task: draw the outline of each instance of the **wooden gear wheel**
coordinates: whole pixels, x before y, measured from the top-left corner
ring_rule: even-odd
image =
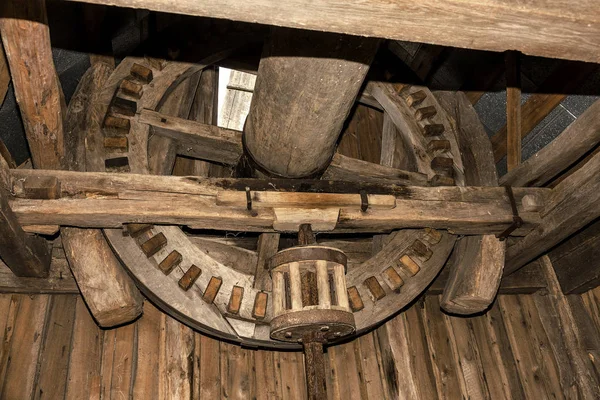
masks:
[[[204,333],[252,347],[300,349],[300,344],[271,340],[269,333],[269,324],[272,318],[270,279],[257,286],[254,271],[267,261],[254,252],[230,245],[228,241],[188,234],[178,226],[143,225],[132,222],[125,230],[105,229],[105,235],[113,249],[145,295],[164,311],[188,325]],[[87,171],[116,171],[150,174],[148,149],[153,128],[140,120],[141,110],[164,111],[172,96],[182,93],[178,88],[202,71],[203,65],[156,61],[130,57],[123,60],[111,75],[95,104],[95,112],[105,116],[102,125],[86,128]],[[349,259],[347,277],[348,295],[356,323],[356,336],[373,328],[400,311],[425,290],[438,274],[448,259],[457,237],[447,232],[430,229],[403,229],[378,237],[379,249],[366,261]],[[370,82],[365,90],[390,117],[413,160],[420,179],[413,181],[411,185],[465,185],[464,169],[456,134],[457,124],[426,87],[410,86],[399,87],[391,84]],[[344,161],[344,156],[335,155],[333,163]],[[232,160],[211,160],[233,166]],[[234,259],[222,255],[231,252],[240,255]],[[328,169],[321,179],[332,179]],[[327,236],[318,244],[328,245]],[[232,212],[245,212],[233,207]]]

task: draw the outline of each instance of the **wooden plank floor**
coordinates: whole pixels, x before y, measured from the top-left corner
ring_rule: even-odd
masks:
[[[80,297],[73,295],[44,295],[2,294],[0,298],[0,332],[2,336],[0,358],[0,398],[5,399],[255,399],[306,399],[302,353],[257,351],[214,340],[191,330],[146,302],[143,316],[132,325],[103,331],[97,327]],[[449,317],[440,311],[438,296],[430,296],[376,330],[353,341],[327,349],[327,384],[331,399],[381,399],[540,398],[572,398],[575,382],[565,382],[571,372],[558,362],[568,357],[567,351],[551,345],[556,339],[551,327],[560,324],[539,300],[541,294],[500,296],[493,309],[485,315],[472,318]],[[592,339],[600,337],[600,287],[576,299],[589,319]],[[587,350],[592,356],[596,350],[587,345]]]

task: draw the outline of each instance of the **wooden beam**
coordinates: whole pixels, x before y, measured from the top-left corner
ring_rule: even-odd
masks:
[[[47,21],[45,0],[30,0],[26,1],[8,0],[2,3],[2,13],[0,17],[0,30],[14,85],[16,98],[20,108],[34,167],[39,168],[58,169],[62,168],[65,149],[63,134],[64,100],[59,80],[54,68],[50,42],[50,37]]]
[[[142,313],[143,298],[123,268],[100,230],[70,228],[61,230],[65,252],[78,286],[92,315],[101,327],[111,327],[132,321]]]
[[[317,209],[323,193],[357,193],[363,189],[369,194],[395,195],[397,205],[391,209],[369,209],[364,213],[359,206],[344,208],[342,200],[335,208],[340,209],[339,218],[335,227],[336,231],[383,232],[406,227],[426,227],[449,229],[459,234],[499,234],[512,223],[512,211],[504,189],[489,187],[429,187],[362,184],[348,182],[292,180],[212,179],[109,173],[83,173],[60,171],[28,170],[13,170],[11,174],[15,183],[12,189],[17,196],[26,196],[22,186],[30,178],[54,178],[60,180],[61,198],[54,200],[16,198],[10,205],[21,223],[27,225],[69,225],[83,227],[119,227],[125,222],[179,224],[207,228],[248,231],[271,232],[276,217],[272,209],[259,208],[248,211],[245,203],[238,207],[220,206],[217,201],[218,196],[228,191],[244,192],[247,186],[251,192],[277,192],[283,202],[296,205],[291,209],[280,209],[279,215],[284,215],[287,211]],[[520,235],[528,233],[537,223],[539,216],[533,209],[543,206],[543,197],[551,192],[548,188],[515,188],[514,191],[519,211],[525,224],[513,234]],[[297,190],[303,191],[305,200],[301,208],[295,199]],[[521,204],[524,197],[529,200],[526,205]]]
[[[498,291],[498,294],[531,294],[547,287],[545,276],[538,262],[532,262],[510,275],[502,277]],[[448,264],[444,268],[428,289],[426,295],[442,295],[445,287],[447,283],[452,265]]]
[[[287,178],[303,178],[322,172],[330,161],[344,123],[355,101],[378,46],[378,40],[340,35],[325,35],[314,32],[275,28],[265,44],[250,108],[244,129],[244,142],[248,157],[262,173]]]
[[[600,152],[587,162],[583,167],[561,182],[554,188],[541,212],[542,219],[540,225],[521,240],[516,241],[507,248],[507,259],[505,269],[505,274],[509,274],[538,257],[568,237],[600,216],[600,210],[598,206],[600,199]]]
[[[407,0],[397,0],[392,3],[381,0],[358,1],[334,0],[300,1],[282,3],[274,0],[253,1],[244,3],[228,0],[213,1],[209,3],[186,0],[174,2],[167,0],[69,0],[147,9],[166,12],[212,17],[304,29],[318,30],[417,42],[424,42],[448,46],[496,51],[515,49],[525,54],[556,58],[574,59],[596,62],[600,61],[598,48],[600,29],[597,24],[597,17],[600,13],[600,5],[593,0],[586,0],[574,4],[565,0],[533,2],[525,5],[517,0],[508,0],[482,3],[474,0],[457,2],[428,0],[417,3]]]
[[[11,184],[8,166],[4,158],[0,156],[0,257],[13,272],[16,275],[22,277],[44,277],[48,276],[50,264],[50,254],[47,247],[46,242],[43,238],[27,234],[23,230],[16,217],[9,206],[10,188]]]
[[[501,281],[505,258],[505,244],[493,235],[463,237],[458,240],[448,264],[452,265],[441,302],[442,308],[448,312],[464,315],[479,313],[489,308],[496,296]],[[457,140],[465,171],[465,183],[470,185],[497,186],[498,179],[490,142],[477,114],[466,96],[462,93],[437,92],[436,98],[455,122]]]
[[[573,62],[564,62],[556,68],[546,80],[541,84],[536,93],[532,94],[522,106],[521,113],[521,139],[526,136],[551,112],[567,97],[567,94],[572,92],[582,85],[589,76],[598,68],[596,64],[592,64]],[[503,157],[507,155],[507,124],[495,134],[491,138],[495,162],[501,161]],[[563,79],[566,75],[570,79]]]
[[[181,118],[173,117],[154,111],[144,109],[139,115],[139,121],[154,127],[155,134],[173,139],[186,149],[186,155],[205,160],[223,163],[229,165],[236,165],[240,158],[243,152],[242,145],[242,134],[238,131],[222,128],[214,125],[206,124]]]
[[[579,294],[584,293],[600,285],[600,220],[598,220],[561,244],[548,253],[563,293],[568,294]]]
[[[507,141],[507,169],[510,171],[521,163],[521,135],[521,99],[520,54],[514,51],[510,51],[505,54],[506,60],[506,79],[507,83],[506,92],[507,105],[506,103],[507,131],[506,139]]]
[[[600,121],[598,117],[600,110],[600,100],[591,105],[583,114],[572,123],[555,139],[518,167],[509,172],[500,179],[500,185],[521,186],[536,186],[540,187],[545,185],[580,159],[588,152],[600,143]]]
[[[0,293],[16,293],[39,294],[45,293],[52,294],[80,294],[79,290],[70,270],[62,247],[53,246],[52,251],[52,259],[47,277],[17,277],[0,259]]]
[[[539,261],[543,269],[546,279],[548,292],[546,296],[532,296],[540,316],[540,320],[546,333],[550,347],[557,362],[560,381],[563,389],[572,385],[576,386],[576,392],[583,398],[600,398],[600,386],[596,368],[596,360],[591,357],[584,347],[586,326],[578,325],[576,316],[577,310],[573,310],[572,306],[567,297],[562,292],[551,262],[547,256],[542,256]]]
[[[98,324],[103,327],[110,327],[131,322],[141,314],[143,299],[134,282],[114,255],[101,230],[93,229],[81,229],[70,227],[61,227],[61,236],[70,268],[88,308]],[[67,114],[65,137],[68,143],[66,156],[68,168],[80,171],[85,171],[87,158],[86,147],[86,130],[101,125],[103,117],[94,111],[94,102],[112,73],[114,69],[101,61],[93,65],[83,76],[70,102]]]
[[[428,185],[427,175],[416,172],[406,171],[345,156],[339,153],[335,153],[329,166],[323,175],[321,179],[330,180],[364,182],[385,184],[414,185],[424,186]]]

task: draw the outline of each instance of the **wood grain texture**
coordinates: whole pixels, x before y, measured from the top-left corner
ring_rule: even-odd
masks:
[[[131,321],[140,315],[142,311],[142,297],[128,275],[123,271],[120,263],[99,230],[86,230],[74,228],[63,228],[62,233],[66,254],[79,288],[84,295],[87,304],[99,325],[105,327],[109,327]],[[84,264],[86,268],[73,268]],[[94,246],[85,246],[86,243],[94,243]],[[114,277],[110,281],[105,277]]]
[[[142,110],[139,116],[139,122],[153,126],[155,134],[162,136],[168,137],[177,141],[179,146],[186,149],[185,154],[200,159],[233,165],[237,163],[242,153],[242,143],[241,132],[218,127],[216,126],[188,120],[181,118],[172,117],[149,110]]]
[[[577,330],[584,328],[578,326],[570,304],[561,289],[551,261],[547,256],[543,256],[539,261],[548,281],[548,296],[534,296],[533,298],[541,318],[541,322],[548,337],[554,356],[557,361],[560,384],[564,393],[568,396],[578,393],[581,398],[600,398],[600,387],[598,379],[595,373],[591,373],[594,367],[591,361],[584,352],[579,338],[584,336]]]
[[[509,274],[545,252],[594,220],[600,215],[598,205],[600,190],[600,176],[597,172],[600,168],[600,152],[589,160],[583,167],[561,182],[555,187],[542,213],[542,221],[540,225],[524,238],[507,247],[505,273]]]
[[[240,5],[232,0],[222,0],[208,4],[199,4],[193,0],[182,1],[175,5],[164,0],[69,0],[188,14],[291,27],[428,43],[457,47],[497,51],[516,49],[526,54],[557,58],[576,59],[598,62],[598,31],[594,24],[599,13],[597,3],[592,0],[579,3],[574,8],[562,0],[529,3],[525,5],[515,0],[456,3],[448,1],[442,3],[429,1],[417,5],[407,0],[391,3],[380,0],[363,1],[322,0],[315,2],[296,1],[288,3],[284,7],[278,2],[267,0]]]
[[[63,133],[64,99],[61,86],[54,68],[50,43],[50,37],[47,21],[45,0],[35,0],[24,2],[10,0],[3,3],[0,25],[4,47],[9,64],[16,97],[21,113],[34,167],[38,168],[61,169],[64,165],[65,145]]]
[[[521,115],[521,83],[520,54],[514,51],[510,51],[505,54],[507,88],[506,89],[506,116],[507,122],[506,126],[507,154],[507,167],[509,171],[518,166],[521,162],[521,140],[522,136]]]
[[[530,95],[521,108],[521,138],[525,137],[567,97],[566,93],[571,93],[578,89],[590,76],[597,68],[596,64],[569,62],[563,62],[554,70],[538,88],[536,93]],[[494,153],[494,158],[495,162],[500,162],[507,153],[507,124],[491,137],[492,146]],[[569,76],[569,79],[564,79],[565,76]]]
[[[81,230],[66,227],[61,230],[61,237],[68,254],[69,265],[86,302],[100,326],[109,327],[130,322],[142,313],[142,298],[134,283],[114,255],[100,230]],[[103,63],[97,63],[86,72],[77,88],[67,111],[68,121],[65,127],[65,136],[68,141],[65,168],[77,171],[91,170],[93,163],[93,154],[88,151],[88,137],[89,131],[100,128],[103,122],[103,116],[96,112],[95,108],[100,99],[103,88],[110,78],[113,68]]]
[[[324,173],[321,179],[334,180],[339,180],[378,183],[384,184],[415,185],[427,186],[427,179],[426,175],[416,172],[406,171],[399,169],[364,161],[354,158],[345,156],[339,153],[335,153],[331,162]]]
[[[596,221],[553,249],[548,254],[564,294],[577,293],[584,293],[600,285],[600,221]]]
[[[300,178],[312,175],[324,169],[332,156],[345,120],[351,110],[378,46],[378,40],[338,35],[324,36],[314,32],[275,28],[264,46],[249,114],[244,129],[245,148],[254,161],[267,171],[283,177]],[[299,56],[290,57],[290,50]]]
[[[327,348],[325,378],[331,399],[396,399],[407,393],[415,400],[474,398],[485,387],[490,398],[522,399],[529,398],[597,398],[597,386],[590,385],[597,373],[592,365],[598,352],[598,340],[600,296],[558,295],[556,281],[547,295],[499,296],[500,306],[496,305],[486,315],[470,318],[447,317],[439,310],[439,297],[429,296],[376,330],[350,342]],[[49,373],[64,377],[62,368],[68,367],[66,382],[66,399],[111,397],[180,398],[200,399],[209,398],[306,399],[304,370],[301,353],[247,349],[218,341],[193,331],[147,304],[143,316],[134,324],[109,330],[99,330],[81,299],[69,296],[44,296],[0,295],[0,386],[5,398],[33,398],[34,388],[42,385]],[[39,363],[51,349],[63,349],[69,363],[60,357],[50,359],[62,367],[54,369]],[[65,379],[59,378],[49,392],[37,393],[43,399],[45,393],[58,393]],[[63,323],[72,317],[69,331]]]
[[[47,247],[45,239],[25,233],[18,221],[9,204],[10,190],[10,182],[8,165],[2,156],[0,156],[0,256],[6,264],[16,276],[25,277],[36,277],[41,278],[48,277],[50,267],[51,255]]]
[[[446,311],[459,314],[472,314],[480,312],[489,307],[494,299],[500,286],[505,258],[505,243],[501,242],[492,234],[482,236],[470,236],[459,239],[449,262],[450,271],[442,299],[442,306]],[[464,94],[460,93],[454,94],[446,92],[440,92],[435,94],[440,103],[454,120],[457,140],[465,170],[465,183],[471,185],[496,186],[498,181],[496,169],[493,159],[492,150],[486,133],[474,109]]]
[[[600,123],[597,116],[600,111],[600,101],[596,101],[580,116],[573,122],[555,139],[519,166],[506,174],[500,180],[500,185],[523,186],[543,186],[573,165],[592,149],[600,143]]]
[[[250,215],[245,207],[228,207],[216,205],[215,196],[224,185],[268,185],[268,181],[248,181],[195,179],[124,174],[81,174],[70,172],[29,171],[15,170],[10,173],[17,178],[28,174],[58,176],[65,197],[57,200],[38,200],[17,198],[10,203],[21,225],[69,225],[87,227],[119,227],[124,223],[134,222],[139,223],[185,224],[193,227],[268,232],[277,229],[277,214],[269,209],[257,209]],[[334,226],[335,230],[363,232],[386,232],[394,229],[429,226],[433,228],[450,229],[459,234],[499,233],[512,223],[512,211],[503,188],[481,187],[411,187],[391,187],[396,195],[396,207],[392,209],[374,209],[364,213],[357,207],[341,208],[339,217],[327,222],[327,227]],[[528,211],[520,202],[525,195],[542,195],[548,193],[550,189],[536,188],[514,188],[518,209],[525,224],[512,235],[524,235],[537,225],[539,220],[539,211]],[[292,208],[290,212],[280,213],[279,217],[286,217],[286,227],[296,225],[308,217],[305,210]],[[114,193],[109,196],[80,198],[80,194],[87,192],[94,187],[102,193]],[[294,197],[294,193],[285,192],[278,195]],[[22,189],[14,188],[22,194]]]

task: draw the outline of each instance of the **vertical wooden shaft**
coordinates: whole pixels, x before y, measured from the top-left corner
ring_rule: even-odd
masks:
[[[298,233],[298,244],[301,246],[306,245],[310,245],[315,243],[315,237],[313,233],[311,224],[301,224]]]
[[[64,100],[61,87],[54,67],[50,43],[50,37],[47,21],[45,0],[4,0],[0,6],[0,31],[10,69],[16,95],[25,129],[34,167],[48,169],[61,169],[65,152],[65,146],[63,135]]]
[[[322,343],[315,341],[310,341],[304,340],[303,343],[305,358],[305,370],[308,392],[308,400],[320,400],[327,399],[327,395],[325,379],[325,367],[323,349]]]
[[[286,178],[300,178],[310,176],[324,169],[334,153],[336,142],[361,86],[377,49],[378,40],[318,32],[273,28],[272,35],[265,45],[259,68],[251,107],[244,131],[245,146],[250,158],[265,172]]]
[[[506,110],[507,116],[507,169],[510,171],[521,163],[521,87],[519,53],[514,51],[510,51],[506,53],[506,72],[507,90],[506,88],[507,102]]]

